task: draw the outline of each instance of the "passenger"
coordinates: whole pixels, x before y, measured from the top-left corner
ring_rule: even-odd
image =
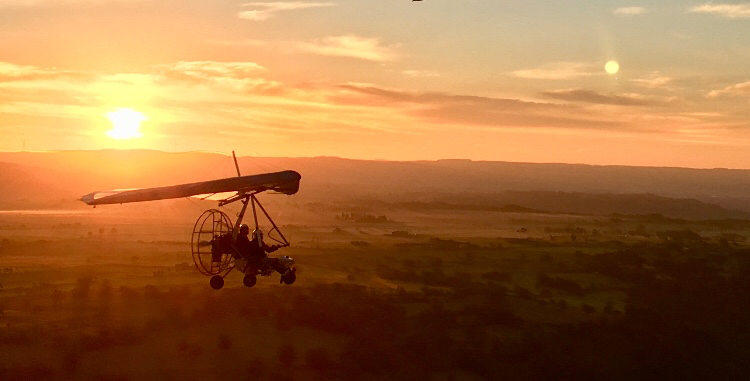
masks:
[[[268,246],[263,241],[263,234],[260,229],[256,229],[253,233],[253,239],[249,240],[249,228],[247,224],[242,224],[236,241],[236,245],[239,252],[248,262],[251,265],[261,270],[271,268],[283,275],[288,268],[280,265],[277,258],[269,258],[266,254],[277,250],[282,246],[276,245]]]

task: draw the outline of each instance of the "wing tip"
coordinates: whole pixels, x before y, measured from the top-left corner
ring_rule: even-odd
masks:
[[[279,186],[273,191],[283,194],[290,195],[296,194],[299,190],[301,175],[297,172],[293,170],[289,170],[282,172],[285,178],[286,182]]]
[[[83,196],[78,200],[87,204],[88,205],[95,205],[95,195],[99,192],[93,192],[91,193]]]

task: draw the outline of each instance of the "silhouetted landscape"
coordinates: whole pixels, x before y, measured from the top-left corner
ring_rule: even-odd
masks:
[[[533,209],[561,212],[644,214],[655,213],[694,219],[747,217],[750,212],[750,200],[744,190],[750,187],[750,170],[705,169],[518,163],[462,160],[414,161],[408,162],[355,160],[327,157],[305,158],[269,158],[245,157],[238,160],[247,173],[268,172],[292,168],[305,175],[305,190],[297,197],[315,200],[358,200],[438,202],[480,205],[495,207],[509,203]],[[41,204],[68,203],[81,207],[73,201],[92,190],[161,186],[207,180],[236,175],[232,159],[223,154],[199,152],[187,153],[171,153],[143,150],[103,150],[97,151],[24,152],[0,152],[0,197],[5,209],[26,201],[28,207]],[[49,195],[50,188],[56,191]]]
[[[237,175],[231,157],[209,153],[168,153],[153,151],[65,151],[0,153],[0,379],[185,380],[212,379],[283,380],[546,380],[745,379],[750,366],[750,204],[744,194],[750,183],[750,171],[465,161],[459,160],[404,162],[347,160],[336,158],[238,158],[243,175],[293,168],[303,176],[298,195],[259,195],[293,246],[272,255],[290,255],[296,259],[299,277],[294,285],[279,284],[278,275],[259,278],[256,287],[246,288],[238,271],[228,274],[223,290],[210,289],[208,279],[195,271],[190,252],[191,231],[197,217],[217,202],[183,199],[91,208],[76,199],[95,190],[173,185]],[[234,219],[240,206],[233,204],[221,209]]]

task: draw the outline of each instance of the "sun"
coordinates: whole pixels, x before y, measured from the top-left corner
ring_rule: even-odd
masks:
[[[604,65],[605,70],[608,74],[612,75],[616,74],[619,70],[620,66],[618,62],[616,61],[609,61]]]
[[[146,116],[139,112],[128,108],[122,108],[106,114],[106,116],[111,122],[113,126],[111,130],[107,131],[106,134],[112,138],[118,140],[129,140],[143,137],[143,134],[139,130],[141,122],[149,119]]]

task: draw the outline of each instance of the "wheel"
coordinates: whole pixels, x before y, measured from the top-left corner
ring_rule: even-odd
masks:
[[[293,269],[293,271],[291,271],[287,274],[281,277],[282,282],[288,285],[289,285],[293,284],[296,280],[296,273]]]
[[[243,284],[247,287],[252,287],[255,285],[257,281],[257,277],[253,274],[246,274],[243,279]]]
[[[224,278],[218,275],[214,275],[210,280],[210,285],[213,289],[218,290],[222,288],[224,284]]]

